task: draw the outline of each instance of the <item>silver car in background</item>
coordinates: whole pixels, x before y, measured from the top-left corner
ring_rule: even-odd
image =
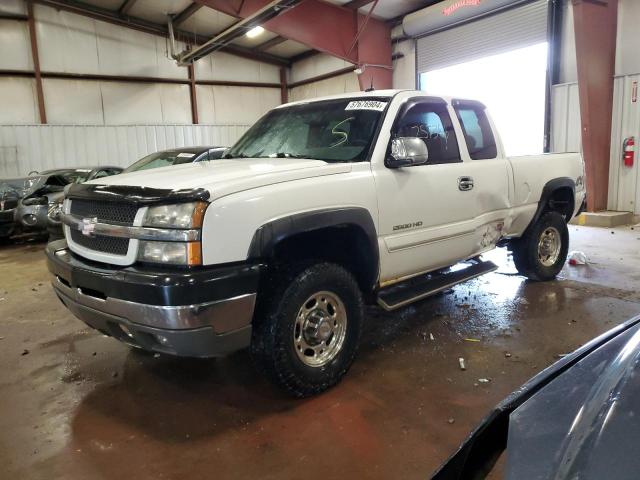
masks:
[[[20,231],[27,233],[46,232],[49,228],[49,210],[55,206],[63,197],[64,187],[69,184],[79,183],[120,173],[123,168],[114,166],[103,166],[99,167],[71,168],[44,171],[25,180],[25,192],[16,209],[15,219]]]

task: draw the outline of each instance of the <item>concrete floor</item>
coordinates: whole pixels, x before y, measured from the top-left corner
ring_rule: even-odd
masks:
[[[623,227],[612,230],[571,226],[572,248],[585,251],[593,263],[583,267],[566,267],[560,280],[548,283],[528,283],[518,276],[503,250],[492,256],[500,262],[500,270],[393,314],[370,308],[368,326],[359,357],[341,385],[316,398],[300,401],[286,398],[253,372],[247,353],[242,352],[221,360],[197,361],[141,354],[86,328],[63,308],[50,289],[41,244],[28,242],[0,248],[0,478],[59,479],[172,479],[303,478],[424,479],[452,452],[491,407],[534,374],[598,334],[640,312],[640,227]],[[467,371],[460,371],[458,357],[466,358]],[[478,383],[478,378],[489,378],[490,383]]]

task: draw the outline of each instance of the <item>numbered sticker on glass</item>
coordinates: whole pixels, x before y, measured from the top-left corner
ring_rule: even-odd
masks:
[[[348,103],[345,109],[346,111],[355,110],[369,110],[382,111],[387,106],[387,102],[378,101],[374,100],[361,100],[357,101],[352,101]]]

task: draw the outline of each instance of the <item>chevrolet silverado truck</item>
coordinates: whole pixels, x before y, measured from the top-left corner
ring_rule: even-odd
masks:
[[[281,105],[264,115],[220,160],[135,172],[68,187],[62,213],[65,239],[48,244],[47,257],[55,292],[70,311],[91,327],[135,347],[179,356],[216,357],[249,347],[256,365],[275,383],[297,397],[316,394],[338,383],[353,362],[366,321],[362,306],[369,302],[391,311],[497,268],[479,256],[501,244],[511,248],[517,270],[534,282],[554,279],[565,263],[569,241],[567,222],[580,211],[585,198],[584,165],[579,153],[547,154],[508,158],[485,106],[476,101],[429,96],[421,92],[389,90],[347,94]]]

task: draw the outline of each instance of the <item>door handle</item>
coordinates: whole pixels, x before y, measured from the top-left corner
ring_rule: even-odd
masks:
[[[467,191],[472,190],[474,186],[474,182],[472,177],[467,176],[463,176],[458,178],[458,187],[460,191]]]

